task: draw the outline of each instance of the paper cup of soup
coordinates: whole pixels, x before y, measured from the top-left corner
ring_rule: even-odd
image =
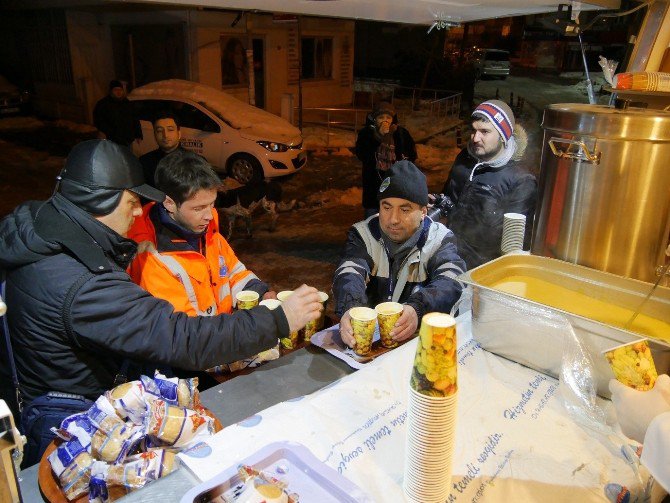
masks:
[[[396,302],[384,302],[376,306],[375,309],[379,326],[380,337],[381,343],[384,347],[391,348],[398,346],[398,342],[392,339],[390,334],[403,311],[403,305]]]
[[[281,306],[281,302],[277,299],[265,299],[260,302],[259,305],[264,306],[271,310],[273,310],[280,306]]]
[[[281,344],[283,348],[288,350],[295,349],[299,342],[300,331],[294,331],[289,333],[289,337],[280,339]],[[293,294],[293,291],[289,290],[284,290],[286,291],[281,291],[277,294],[277,298],[280,302],[284,302],[289,296]]]
[[[603,352],[608,361],[617,380],[625,385],[640,391],[647,391],[653,388],[658,376],[648,343],[647,339],[643,339],[634,342],[617,346]]]
[[[357,355],[362,356],[369,354],[371,350],[377,318],[375,310],[365,307],[357,307],[349,310],[355,343],[353,350]]]
[[[239,309],[251,309],[259,304],[259,295],[256,291],[244,290],[236,293],[237,307]]]
[[[325,309],[327,301],[329,297],[325,292],[318,292],[322,306],[322,310],[320,316],[315,320],[313,320],[307,323],[304,328],[303,331],[304,340],[306,343],[311,341],[311,338],[315,333],[323,328],[325,319]]]

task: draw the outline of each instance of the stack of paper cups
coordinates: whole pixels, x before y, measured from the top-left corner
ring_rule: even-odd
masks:
[[[517,213],[504,213],[503,226],[501,245],[501,252],[505,254],[522,250],[524,241],[526,219],[525,215]]]
[[[452,458],[455,440],[457,403],[456,398],[457,387],[456,336],[455,320],[449,315],[438,313],[430,313],[425,315],[422,321],[410,386],[408,410],[407,437],[403,489],[409,501],[427,503],[438,502],[442,503],[448,499],[451,487]]]

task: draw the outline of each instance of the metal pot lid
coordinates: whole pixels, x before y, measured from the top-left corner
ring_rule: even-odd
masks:
[[[545,130],[549,130],[605,139],[639,140],[650,141],[670,141],[670,112],[653,109],[636,108],[618,109],[604,105],[595,105],[575,103],[550,104],[545,108],[542,125]]]

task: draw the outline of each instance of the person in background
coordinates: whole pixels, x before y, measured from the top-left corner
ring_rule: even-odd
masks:
[[[525,130],[515,122],[514,114],[507,104],[498,100],[488,100],[476,107],[472,114],[472,130],[468,144],[457,156],[442,191],[445,196],[447,218],[446,223],[456,236],[459,254],[471,269],[500,256],[503,221],[503,215],[510,212],[524,214],[526,218],[524,249],[529,248],[537,195],[537,184],[535,176],[529,172],[523,163],[523,158],[527,144],[527,136]]]
[[[180,146],[181,133],[179,120],[175,114],[168,110],[165,110],[156,115],[152,123],[154,135],[158,148],[141,156],[139,160],[142,165],[144,174],[145,182],[152,187],[156,187],[155,176],[155,172],[160,161],[169,154],[180,151],[186,151]]]
[[[99,130],[99,138],[103,139],[107,139],[124,146],[130,146],[134,140],[138,140],[142,139],[142,132],[140,123],[135,114],[132,103],[127,98],[126,91],[123,83],[117,80],[112,80],[109,84],[109,94],[97,102],[93,112],[93,118],[95,127]]]
[[[355,224],[349,232],[342,258],[335,272],[332,289],[336,300],[335,313],[341,317],[340,330],[343,342],[352,347],[355,343],[349,310],[358,306],[373,307],[379,303],[392,300],[404,304],[404,310],[390,335],[397,341],[406,340],[415,333],[424,314],[433,311],[448,313],[461,295],[462,286],[455,278],[465,270],[465,264],[458,255],[453,233],[440,223],[432,221],[427,215],[428,193],[425,175],[407,159],[394,164],[381,184],[377,196],[380,202],[380,213]]]
[[[362,203],[364,210],[364,219],[375,214],[380,210],[377,195],[382,180],[386,178],[389,168],[397,161],[405,159],[415,163],[417,155],[414,139],[406,129],[399,125],[395,109],[391,103],[385,102],[379,102],[368,116],[365,125],[358,133],[355,150],[358,158],[362,163]]]
[[[45,202],[26,202],[0,221],[0,268],[6,272],[7,319],[20,390],[24,403],[21,427],[28,440],[23,467],[37,462],[53,436],[49,430],[75,411],[62,409],[63,394],[76,398],[84,411],[105,391],[113,387],[125,361],[131,359],[195,370],[204,370],[220,363],[238,360],[275,346],[279,339],[319,317],[322,308],[317,289],[302,286],[278,308],[272,311],[263,306],[226,315],[191,317],[175,310],[170,303],[153,296],[131,281],[126,269],[137,251],[137,244],[126,237],[134,219],[142,215],[139,196],[161,203],[165,194],[144,184],[141,165],[129,149],[106,140],[89,140],[76,145],[68,155],[53,197]],[[45,410],[37,405],[44,396],[53,398]],[[7,365],[0,367],[3,381],[9,379]]]
[[[622,432],[628,437],[643,444],[640,461],[649,471],[654,478],[666,491],[670,491],[670,378],[666,373],[658,377],[652,390],[646,391],[639,391],[625,385],[614,379],[610,380],[609,386],[611,397]],[[621,491],[617,494],[625,495],[628,490],[624,487],[619,486]]]

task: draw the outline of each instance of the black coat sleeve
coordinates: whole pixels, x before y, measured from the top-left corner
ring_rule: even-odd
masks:
[[[277,339],[288,335],[288,325],[282,312],[274,313],[264,306],[211,317],[189,317],[185,313],[175,312],[171,304],[152,296],[131,281],[125,273],[118,272],[96,276],[85,283],[76,294],[65,319],[75,343],[85,347],[111,351],[125,357],[170,365],[189,370],[204,370],[213,366],[245,358],[276,345]]]

